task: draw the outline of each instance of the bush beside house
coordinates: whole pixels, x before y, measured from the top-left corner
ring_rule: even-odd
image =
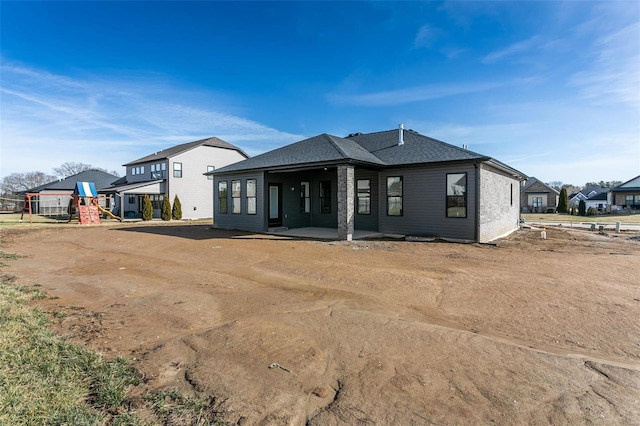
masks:
[[[161,219],[164,221],[170,221],[172,217],[171,205],[169,199],[167,195],[166,194],[163,198],[162,208],[161,213]]]
[[[149,221],[153,219],[153,207],[150,198],[148,194],[145,194],[143,202],[142,215],[142,219],[145,221]]]
[[[182,218],[182,213],[181,204],[180,200],[177,195],[174,198],[172,213],[172,218],[175,220],[181,220]]]

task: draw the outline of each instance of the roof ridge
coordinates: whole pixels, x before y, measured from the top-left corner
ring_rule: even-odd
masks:
[[[333,138],[337,138],[337,137],[323,132],[322,136],[324,136],[332,145],[342,156],[344,158],[350,158],[338,144],[336,140]]]

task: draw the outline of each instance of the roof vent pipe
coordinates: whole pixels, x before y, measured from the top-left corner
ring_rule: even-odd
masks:
[[[398,145],[403,145],[404,143],[403,133],[404,129],[404,125],[402,124],[399,125],[398,141]]]

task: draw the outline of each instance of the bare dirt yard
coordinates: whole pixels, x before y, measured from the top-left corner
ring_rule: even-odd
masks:
[[[522,230],[492,245],[389,241],[327,242],[283,239],[213,230],[208,225],[148,224],[89,227],[66,225],[42,228],[24,226],[0,229],[3,251],[22,255],[2,271],[16,275],[18,285],[41,284],[54,299],[40,302],[51,313],[58,331],[109,356],[124,355],[147,376],[146,389],[174,389],[215,396],[230,423],[313,425],[362,424],[640,424],[640,237],[627,234],[602,235],[569,229],[547,229],[548,238],[542,241],[539,230]],[[285,368],[269,368],[274,362]]]

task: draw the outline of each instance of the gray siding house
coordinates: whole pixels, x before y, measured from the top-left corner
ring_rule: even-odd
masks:
[[[146,194],[150,196],[154,210],[153,218],[159,218],[164,197],[168,196],[171,204],[177,194],[182,206],[183,219],[213,218],[213,201],[212,197],[213,177],[203,175],[216,169],[249,158],[241,149],[216,137],[205,139],[178,145],[146,156],[125,164],[126,175],[105,192],[113,194],[116,205],[115,211],[123,218],[141,217],[143,199]]]
[[[31,197],[31,207],[33,212],[37,214],[52,215],[56,215],[67,214],[71,197],[74,192],[77,182],[93,182],[99,192],[112,186],[113,182],[118,181],[119,177],[100,170],[91,169],[83,171],[79,173],[57,181],[52,182],[32,188],[24,192],[24,194],[29,193],[40,195]],[[108,210],[112,207],[111,199],[107,197],[100,200],[101,205]],[[23,205],[19,205],[21,210]]]
[[[401,126],[400,129],[367,134],[352,134],[345,138],[322,134],[213,171],[214,183],[214,227],[261,232],[283,228],[318,227],[337,228],[339,239],[351,240],[355,230],[367,230],[390,234],[439,237],[460,240],[486,242],[513,232],[519,227],[520,181],[526,178],[522,173],[494,159],[425,136]]]

